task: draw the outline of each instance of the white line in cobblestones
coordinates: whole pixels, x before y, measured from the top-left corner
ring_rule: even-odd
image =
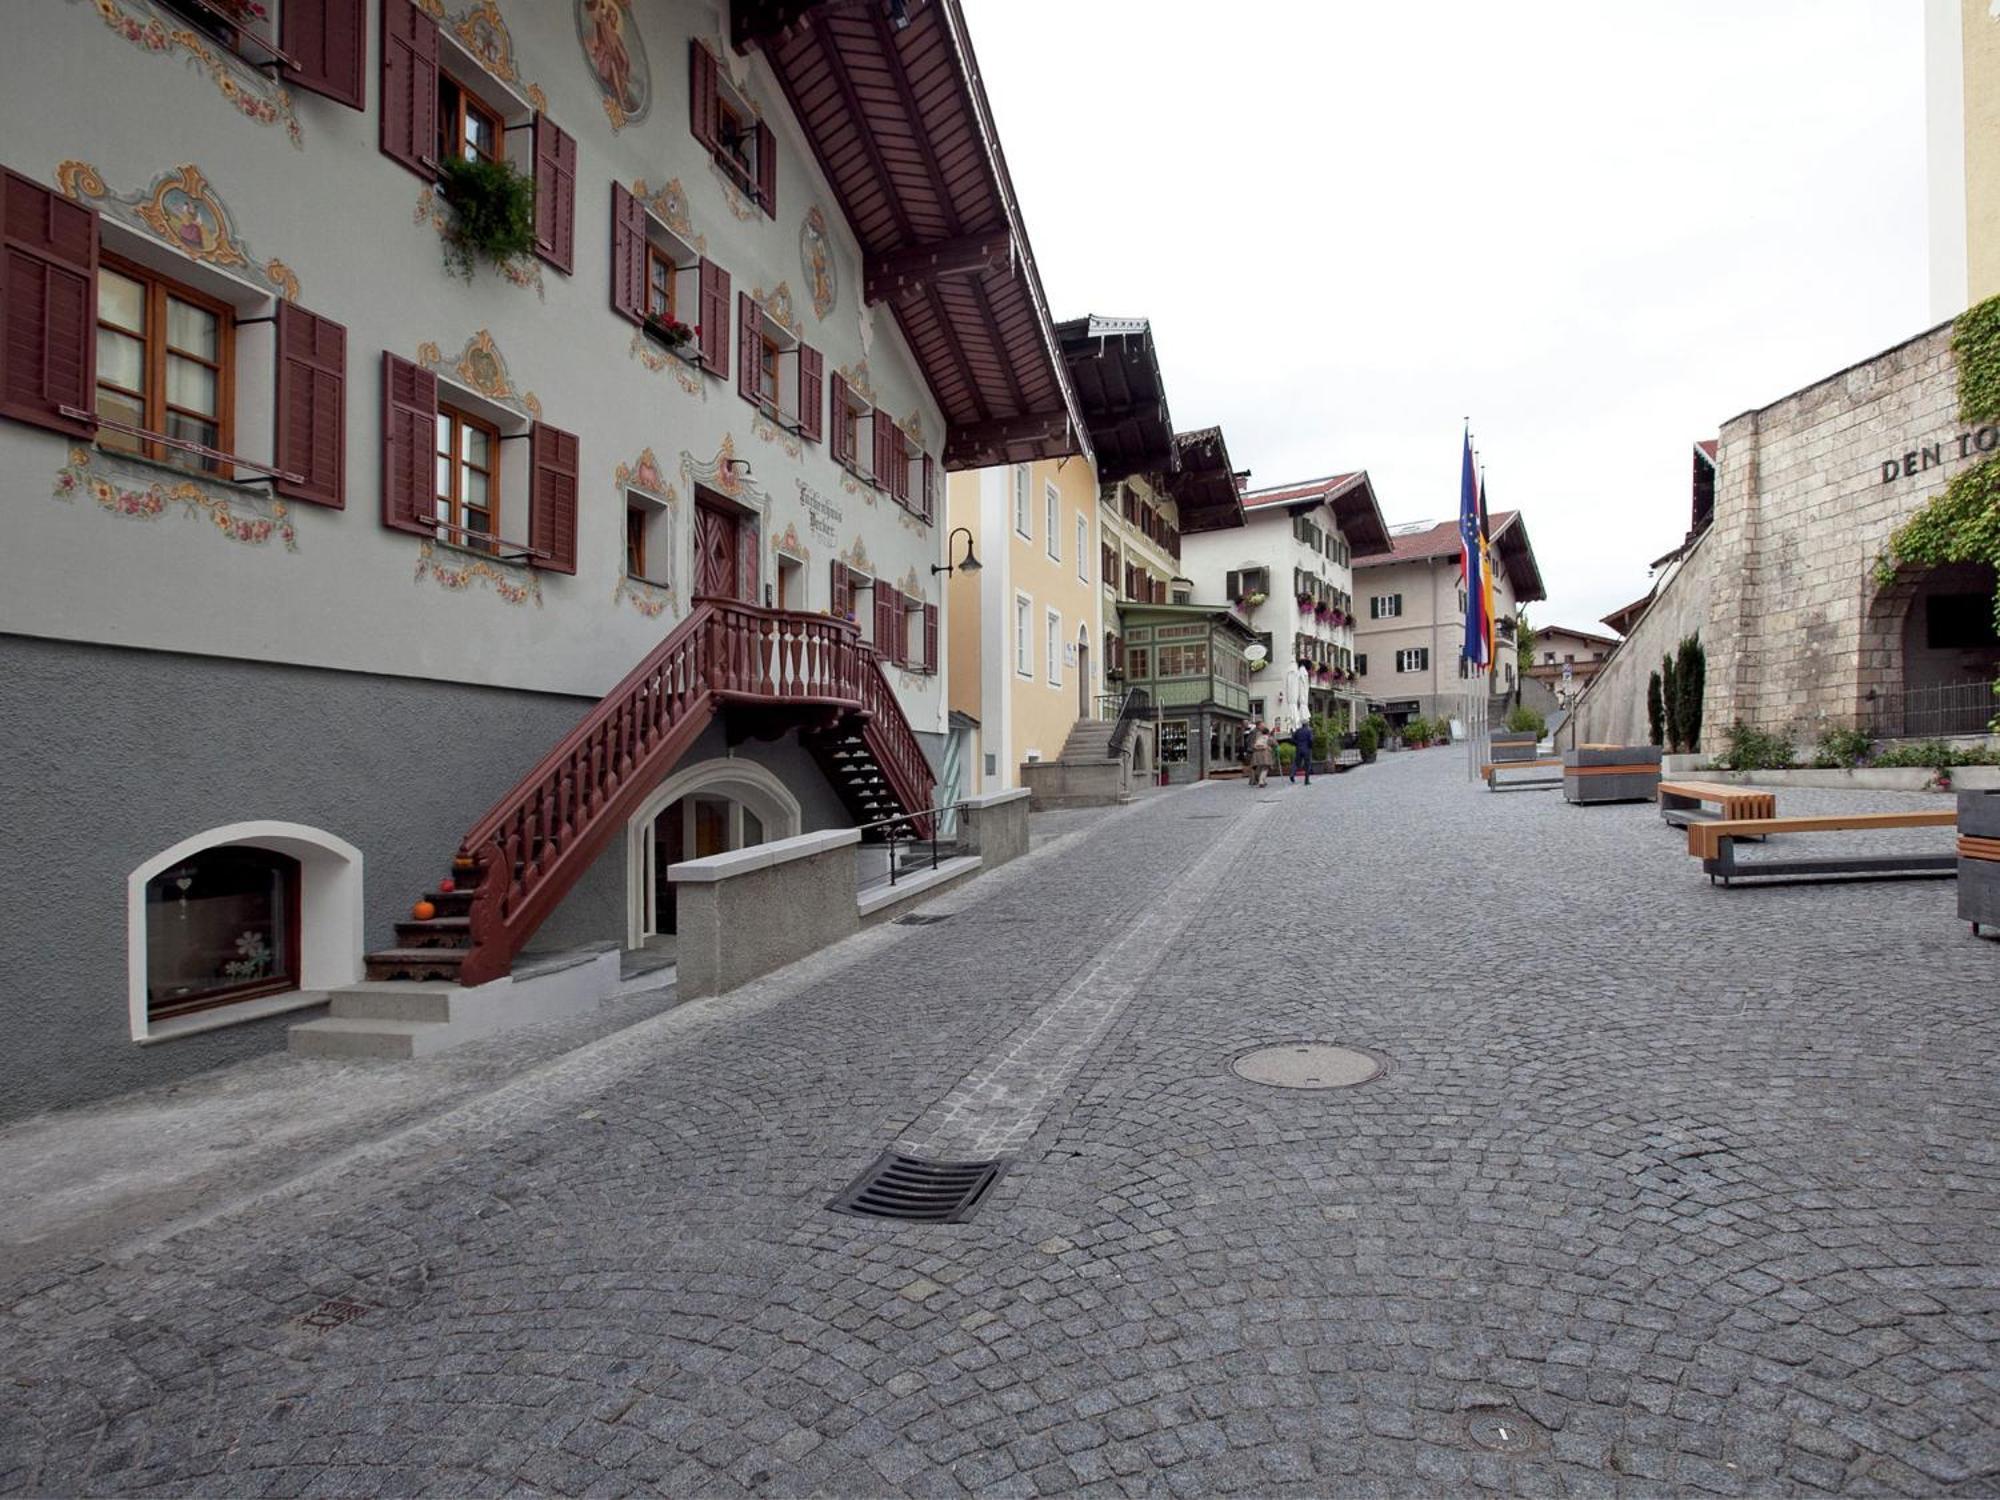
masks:
[[[1103,1035],[1136,995],[1176,939],[1266,819],[1273,802],[1259,801],[1147,906],[1137,918],[904,1134],[895,1149],[916,1156],[984,1159],[1022,1149]]]

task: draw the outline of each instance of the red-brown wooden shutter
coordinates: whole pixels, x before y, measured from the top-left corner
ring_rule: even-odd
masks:
[[[891,423],[889,448],[890,462],[890,491],[894,499],[906,508],[911,508],[910,463],[903,433]]]
[[[831,565],[831,590],[830,611],[835,618],[847,619],[853,614],[852,588],[850,572],[844,563],[835,560]]]
[[[873,444],[871,473],[877,488],[889,488],[894,451],[892,444],[896,430],[887,412],[876,406],[872,411],[870,424]]]
[[[923,659],[923,670],[934,675],[939,669],[939,611],[937,605],[925,604],[923,608],[923,632],[924,636]]]
[[[777,158],[774,135],[768,125],[760,121],[756,124],[755,145],[757,173],[757,198],[767,216],[776,217],[776,192]]]
[[[99,223],[96,213],[10,170],[0,177],[0,344],[0,415],[85,439],[96,433],[94,417],[64,417],[61,406],[90,413],[95,404],[96,286]]]
[[[1231,570],[1226,573],[1225,590],[1225,599],[1232,602],[1241,597],[1241,573],[1236,570]]]
[[[615,311],[637,323],[643,323],[647,306],[646,210],[643,202],[617,183],[613,181],[611,219],[611,304]]]
[[[823,357],[820,351],[801,342],[798,349],[798,379],[797,404],[801,435],[808,441],[820,441],[824,434],[824,388]]]
[[[739,395],[754,404],[760,404],[761,362],[761,319],[756,301],[747,293],[738,293],[737,306],[739,349]]]
[[[436,429],[437,423],[437,383],[435,374],[385,351],[383,369],[383,434],[382,519],[385,526],[429,536],[434,534]]]
[[[344,508],[346,330],[343,326],[283,300],[278,304],[276,328],[277,359],[274,450],[276,467],[303,476],[302,482],[275,480],[276,493],[301,501],[336,508]]]
[[[537,567],[573,575],[576,571],[579,446],[576,435],[537,421],[530,428],[531,509],[529,545],[548,555],[535,560]]]
[[[874,626],[873,643],[877,653],[886,659],[894,660],[896,656],[895,625],[900,613],[898,591],[878,578],[873,589]]]
[[[830,377],[829,417],[832,427],[832,456],[836,463],[853,464],[856,456],[847,448],[848,429],[846,419],[849,404],[848,385],[844,377],[837,372]]]
[[[699,40],[690,40],[690,58],[691,130],[696,140],[712,154],[720,150],[717,60]]]
[[[283,74],[285,82],[361,111],[365,106],[366,29],[364,0],[285,0],[280,10],[279,48],[299,65]]]
[[[434,178],[438,168],[435,159],[439,35],[437,23],[409,0],[382,0],[382,99],[380,125],[380,150],[428,181]]]
[[[921,459],[920,513],[926,522],[932,522],[935,518],[938,465],[927,452]]]
[[[699,290],[700,312],[698,345],[704,368],[719,375],[725,371],[730,343],[730,295],[731,279],[727,272],[705,257],[699,262]]]
[[[538,111],[533,121],[534,203],[536,253],[542,260],[566,274],[573,273],[575,204],[576,140]]]

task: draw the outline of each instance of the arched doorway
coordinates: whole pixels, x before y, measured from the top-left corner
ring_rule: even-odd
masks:
[[[1993,623],[1994,570],[1982,564],[1950,564],[1933,567],[1905,565],[1870,598],[1863,620],[1860,727],[1877,737],[1931,737],[1981,733],[1992,713],[1990,685],[2000,670],[2000,640]]]
[[[752,761],[731,758],[707,761],[679,771],[661,784],[628,822],[628,948],[639,948],[674,935],[673,889],[666,872],[672,864],[795,836],[801,832],[801,806],[790,790],[768,769]]]

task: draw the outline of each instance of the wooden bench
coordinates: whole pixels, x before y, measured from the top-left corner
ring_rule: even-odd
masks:
[[[1957,851],[1885,855],[1823,856],[1738,863],[1735,856],[1738,841],[1777,834],[1876,830],[1889,828],[1956,827],[1956,810],[1932,811],[1706,820],[1687,824],[1688,854],[1699,859],[1711,880],[1727,886],[1733,879],[1820,879],[1843,876],[1937,878],[1957,878]]]
[[[1482,764],[1481,771],[1490,791],[1559,788],[1563,783],[1561,768],[1563,763],[1560,757],[1511,761],[1501,761]],[[1499,772],[1555,768],[1558,774],[1553,777],[1537,777],[1515,778],[1502,782],[1499,778]]]
[[[1757,819],[1769,819],[1777,816],[1775,793],[1715,783],[1662,781],[1657,789],[1662,820],[1675,827],[1686,827],[1701,821]],[[1707,811],[1703,805],[1716,804],[1716,812]]]

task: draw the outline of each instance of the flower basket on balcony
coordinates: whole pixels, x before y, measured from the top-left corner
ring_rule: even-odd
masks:
[[[689,344],[697,335],[696,329],[676,319],[649,314],[645,319],[644,328],[649,338],[670,350],[678,350]]]
[[[1253,675],[1263,672],[1268,664],[1268,659],[1261,659],[1254,662],[1248,663],[1249,672]]]
[[[1251,591],[1244,596],[1242,602],[1246,608],[1253,609],[1265,602],[1268,596],[1263,592]]]
[[[1331,612],[1330,606],[1323,602],[1317,602],[1314,608],[1314,613],[1316,620],[1324,620],[1328,618]]]
[[[1336,627],[1343,626],[1348,623],[1348,617],[1340,608],[1334,607],[1329,612],[1329,622]]]
[[[454,156],[440,164],[440,190],[453,215],[445,236],[448,262],[463,279],[471,280],[473,257],[481,254],[501,266],[531,254],[535,245],[534,180],[505,160],[472,160]]]
[[[1301,592],[1297,597],[1299,607],[1302,612],[1310,613],[1313,609],[1314,603],[1312,596],[1308,593]]]

